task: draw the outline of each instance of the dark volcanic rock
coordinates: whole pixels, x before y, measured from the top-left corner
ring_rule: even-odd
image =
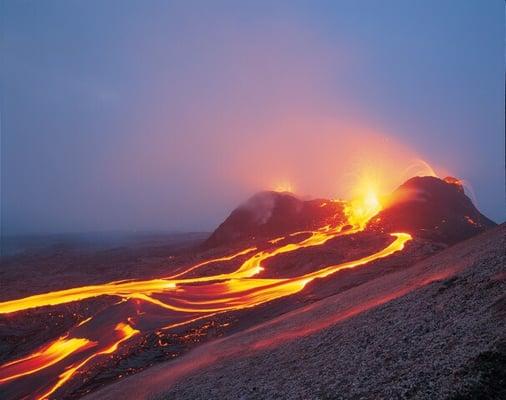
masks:
[[[448,244],[452,244],[468,238],[496,225],[478,211],[466,194],[458,179],[449,177],[443,180],[435,177],[414,177],[407,181],[392,193],[384,210],[371,220],[368,227],[373,231],[392,232],[403,231],[424,238]],[[234,210],[230,215],[214,232],[204,244],[205,249],[234,243],[264,238],[270,238],[303,230],[315,229],[330,224],[338,224],[344,222],[343,203],[324,199],[302,200],[287,192],[283,193],[265,191],[258,193]]]
[[[504,252],[506,224],[447,249],[420,262],[364,283],[236,334],[204,345],[179,359],[160,365],[89,395],[86,400],[133,399],[290,399],[350,399],[414,399],[459,400],[504,398],[504,371],[506,260]]]
[[[302,200],[287,192],[282,193],[270,191],[265,191],[256,194],[233,211],[227,219],[218,227],[204,244],[204,247],[209,248],[234,243],[238,241],[253,240],[260,238],[271,238],[276,236],[303,230],[314,229],[326,224],[342,222],[344,218],[342,203],[328,200],[317,199],[313,200]]]
[[[496,225],[495,223],[480,213],[465,194],[463,188],[457,179],[448,177],[443,180],[433,177],[414,177],[407,181],[391,194],[391,204],[378,214],[369,224],[369,228],[386,232],[402,231],[433,240],[452,244],[468,238]]]

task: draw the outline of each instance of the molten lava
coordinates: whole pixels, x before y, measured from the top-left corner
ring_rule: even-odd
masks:
[[[347,221],[337,226],[325,226],[313,231],[297,232],[270,240],[267,250],[250,247],[228,256],[208,260],[189,267],[183,271],[163,279],[120,281],[74,288],[35,295],[0,303],[0,314],[20,312],[37,307],[48,307],[103,296],[113,297],[120,301],[111,306],[115,309],[114,318],[105,318],[100,315],[93,316],[75,326],[64,336],[56,339],[23,358],[11,361],[0,367],[0,384],[9,385],[19,382],[20,386],[33,385],[28,397],[38,399],[47,399],[54,395],[78,373],[116,352],[136,335],[173,329],[221,313],[253,307],[300,292],[310,282],[318,278],[323,278],[342,270],[358,267],[400,251],[412,237],[406,233],[392,233],[393,241],[381,250],[361,258],[333,265],[328,265],[316,271],[289,278],[260,278],[256,277],[265,267],[265,261],[286,253],[321,245],[338,236],[354,234],[363,230],[369,220],[381,210],[381,204],[373,188],[365,186],[361,198],[342,203]],[[234,271],[210,276],[187,277],[191,271],[193,276],[202,266],[225,261],[233,261],[240,257],[247,257]],[[288,238],[302,237],[297,243],[286,243]],[[43,379],[35,379],[40,375]]]

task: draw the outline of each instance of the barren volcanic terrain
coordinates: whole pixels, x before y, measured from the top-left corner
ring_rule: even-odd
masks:
[[[506,243],[506,224],[447,249],[412,266],[378,278],[224,339],[209,343],[174,361],[159,366],[98,392],[86,399],[144,398],[169,399],[377,399],[503,399],[506,395],[505,377],[506,363],[506,256],[504,250]]]
[[[171,241],[96,250],[56,248],[11,256],[2,260],[2,281],[7,283],[0,299],[0,388],[4,399],[16,399],[139,398],[154,396],[165,398],[443,398],[468,395],[474,391],[497,393],[495,373],[503,357],[504,271],[504,226],[497,227],[477,210],[455,178],[414,177],[381,201],[371,191],[352,201],[318,199],[304,201],[289,193],[261,192],[239,206],[207,239],[198,234]],[[484,367],[479,360],[490,356],[493,360]]]

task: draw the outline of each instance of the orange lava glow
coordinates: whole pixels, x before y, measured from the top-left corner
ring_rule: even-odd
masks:
[[[325,226],[313,231],[299,232],[270,240],[268,248],[263,250],[251,247],[227,256],[208,260],[189,267],[174,275],[160,279],[120,281],[54,291],[0,303],[0,314],[20,312],[38,307],[48,307],[103,296],[110,296],[122,300],[114,306],[126,312],[115,312],[113,319],[91,317],[79,323],[64,336],[25,357],[0,366],[0,383],[5,384],[35,376],[42,372],[46,378],[29,398],[46,399],[52,396],[79,372],[99,358],[116,352],[122,344],[143,331],[143,322],[150,317],[149,313],[141,310],[156,308],[159,313],[167,313],[167,317],[161,317],[155,330],[160,331],[182,326],[221,313],[253,307],[300,292],[311,281],[328,276],[342,270],[359,267],[402,250],[411,237],[408,233],[392,233],[393,241],[384,248],[370,255],[338,264],[325,266],[315,271],[291,278],[260,278],[256,276],[265,269],[265,262],[280,255],[306,248],[319,246],[338,236],[354,234],[363,230],[369,220],[381,210],[381,204],[373,184],[363,184],[360,198],[343,204],[347,221],[339,226]],[[188,277],[189,273],[209,264],[235,260],[240,257],[247,258],[232,272],[208,276]],[[299,242],[283,244],[283,239],[296,236],[301,233],[305,233]]]
[[[280,193],[287,192],[293,193],[294,191],[294,189],[291,183],[289,182],[281,182],[275,185],[273,190]]]
[[[69,380],[77,371],[98,356],[110,354],[114,353],[122,342],[126,341],[133,336],[140,332],[127,325],[129,324],[120,323],[115,327],[113,335],[114,338],[112,343],[107,348],[93,353],[81,361],[69,367],[62,373],[58,377],[57,382],[42,394],[36,397],[37,400],[41,400],[46,399]]]
[[[46,346],[38,351],[28,356],[8,363],[2,366],[0,370],[0,383],[6,382],[26,375],[34,373],[55,364],[73,353],[83,349],[94,345],[94,343],[84,338],[74,338],[68,339],[64,338],[60,338]]]

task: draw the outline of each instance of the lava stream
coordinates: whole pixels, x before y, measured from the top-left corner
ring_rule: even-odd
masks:
[[[341,226],[326,226],[314,231],[298,232],[268,241],[273,248],[260,251],[253,247],[248,248],[234,254],[201,262],[167,278],[160,279],[121,281],[55,291],[0,303],[0,314],[12,313],[45,306],[53,306],[103,296],[112,296],[122,299],[100,315],[95,315],[72,328],[65,336],[43,346],[29,355],[0,366],[0,384],[7,385],[19,383],[19,390],[23,391],[25,379],[32,385],[37,385],[33,391],[23,394],[31,398],[47,399],[68,382],[75,374],[100,358],[115,353],[122,343],[126,342],[139,333],[147,333],[175,328],[221,313],[252,307],[300,292],[310,281],[328,276],[344,269],[355,268],[400,251],[412,237],[406,233],[394,233],[392,242],[380,251],[358,259],[334,265],[328,265],[316,271],[292,278],[254,278],[265,268],[261,265],[268,259],[304,248],[319,246],[338,236],[352,234],[363,230],[367,221],[379,211],[380,206],[375,197],[368,194],[361,203],[345,203],[344,209],[347,220]],[[209,276],[183,277],[205,265],[217,262],[233,260],[243,256],[249,256],[235,271]],[[296,243],[282,244],[284,237],[293,237],[304,232],[309,236]],[[153,316],[147,311],[153,306],[166,313],[166,317]],[[37,380],[38,373],[42,378]]]

